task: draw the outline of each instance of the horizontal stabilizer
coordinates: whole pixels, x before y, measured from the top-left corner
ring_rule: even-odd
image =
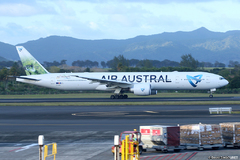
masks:
[[[11,77],[22,79],[36,81],[40,81],[41,79],[30,78],[28,77],[17,76],[13,76]]]

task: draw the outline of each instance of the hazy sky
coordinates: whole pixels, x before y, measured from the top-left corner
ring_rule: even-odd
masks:
[[[16,44],[45,37],[52,35],[69,36],[81,39],[125,39],[134,37],[140,35],[148,35],[166,32],[185,31],[191,31],[201,27],[205,27],[212,31],[224,32],[230,30],[240,30],[240,0],[0,0],[0,41],[11,44]]]

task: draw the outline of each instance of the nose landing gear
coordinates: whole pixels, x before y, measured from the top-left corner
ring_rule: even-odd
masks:
[[[213,92],[216,91],[216,88],[212,89],[210,89],[210,93],[209,98],[213,98]]]

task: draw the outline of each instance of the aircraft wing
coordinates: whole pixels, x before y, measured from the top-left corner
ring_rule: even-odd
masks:
[[[75,77],[89,80],[93,82],[93,83],[96,82],[100,82],[102,84],[107,84],[107,86],[112,86],[115,85],[113,86],[122,85],[130,85],[134,84],[130,82],[119,81],[113,80],[101,79],[95,78],[85,77],[74,75],[73,76]]]
[[[22,79],[36,81],[40,81],[41,79],[30,78],[28,77],[16,76],[14,76],[12,77]]]

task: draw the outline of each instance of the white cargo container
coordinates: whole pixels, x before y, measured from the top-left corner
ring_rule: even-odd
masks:
[[[194,124],[184,125],[180,126],[180,142],[182,146],[186,146],[186,149],[194,148],[198,148],[198,150],[201,150],[209,148],[216,149],[220,148],[218,147],[223,147],[223,141],[221,133],[221,129],[220,125],[216,124],[204,124],[198,123],[200,124]]]
[[[156,149],[154,150],[166,152],[170,149],[174,150],[175,151],[179,151],[184,148],[180,146],[180,127],[176,126],[170,126],[156,125],[153,125],[149,126],[140,126],[140,131],[142,135],[143,150],[152,149]]]
[[[223,139],[225,147],[229,146],[236,147],[240,148],[240,122],[226,122],[224,123],[220,123],[222,134]]]

